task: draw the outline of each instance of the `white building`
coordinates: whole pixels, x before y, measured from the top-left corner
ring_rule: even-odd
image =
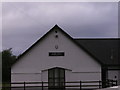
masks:
[[[105,77],[101,76],[106,74],[102,74],[103,70],[101,61],[98,59],[81,45],[79,44],[69,35],[56,25],[54,27],[41,38],[35,43],[27,50],[20,56],[18,58],[16,63],[12,66],[11,71],[11,82],[28,82],[28,81],[32,82],[43,81],[55,83],[53,84],[56,85],[56,82],[76,81],[84,81],[103,80],[104,78]]]

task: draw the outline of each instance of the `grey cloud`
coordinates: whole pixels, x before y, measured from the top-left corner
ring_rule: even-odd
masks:
[[[63,29],[67,32],[73,37],[95,37],[93,38],[100,37],[118,37],[118,21],[117,23],[118,17],[118,10],[117,3],[109,2],[101,2],[83,3],[64,3],[66,2],[60,3],[41,3],[43,2],[37,3],[28,3],[22,2],[24,3],[3,3],[3,47],[6,48],[13,47],[14,53],[17,54],[15,53],[19,54],[22,50],[23,51],[29,46],[37,40],[35,39],[37,39],[43,35],[51,28],[56,24],[57,24]]]

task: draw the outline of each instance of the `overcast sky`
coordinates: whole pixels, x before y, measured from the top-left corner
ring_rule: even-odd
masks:
[[[74,38],[114,38],[118,37],[118,3],[116,2],[74,2],[76,3],[70,2],[72,3],[68,2],[67,3],[63,2],[56,2],[58,3],[48,2],[43,3],[41,2],[34,2],[36,3],[30,2],[23,2],[19,3],[11,2],[7,3],[4,2],[2,6],[2,16],[3,22],[2,20],[3,30],[2,34],[3,36],[3,49],[12,48],[13,48],[13,52],[15,55],[19,55],[23,52],[48,31],[57,23],[60,27]]]

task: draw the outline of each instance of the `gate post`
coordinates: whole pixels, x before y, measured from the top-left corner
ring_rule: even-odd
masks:
[[[24,90],[25,90],[25,81],[24,83]]]
[[[116,80],[115,79],[116,85],[117,86],[118,85],[118,81]]]
[[[43,90],[43,80],[42,82],[42,90]]]
[[[82,90],[82,81],[80,81],[80,90]]]
[[[101,81],[99,81],[99,90],[101,87]]]

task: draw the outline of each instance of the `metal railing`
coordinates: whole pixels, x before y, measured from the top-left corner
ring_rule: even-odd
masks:
[[[75,81],[63,82],[59,83],[61,82],[56,82],[57,85],[52,85],[54,86],[48,85],[51,83],[49,82],[17,82],[7,83],[3,83],[2,90],[19,90],[17,89],[22,90],[30,90],[28,89],[32,90],[30,89],[33,88],[33,90],[49,90],[47,89],[58,90],[56,89],[62,90],[60,89],[65,90],[65,89],[68,90],[72,90],[74,89],[79,90],[83,90],[88,89],[86,90],[90,89],[88,90],[92,89],[91,90],[95,89],[99,89],[103,87],[103,82],[104,84],[104,86],[109,87],[113,86],[117,86],[117,81],[115,80],[108,80],[104,82],[100,81]]]

